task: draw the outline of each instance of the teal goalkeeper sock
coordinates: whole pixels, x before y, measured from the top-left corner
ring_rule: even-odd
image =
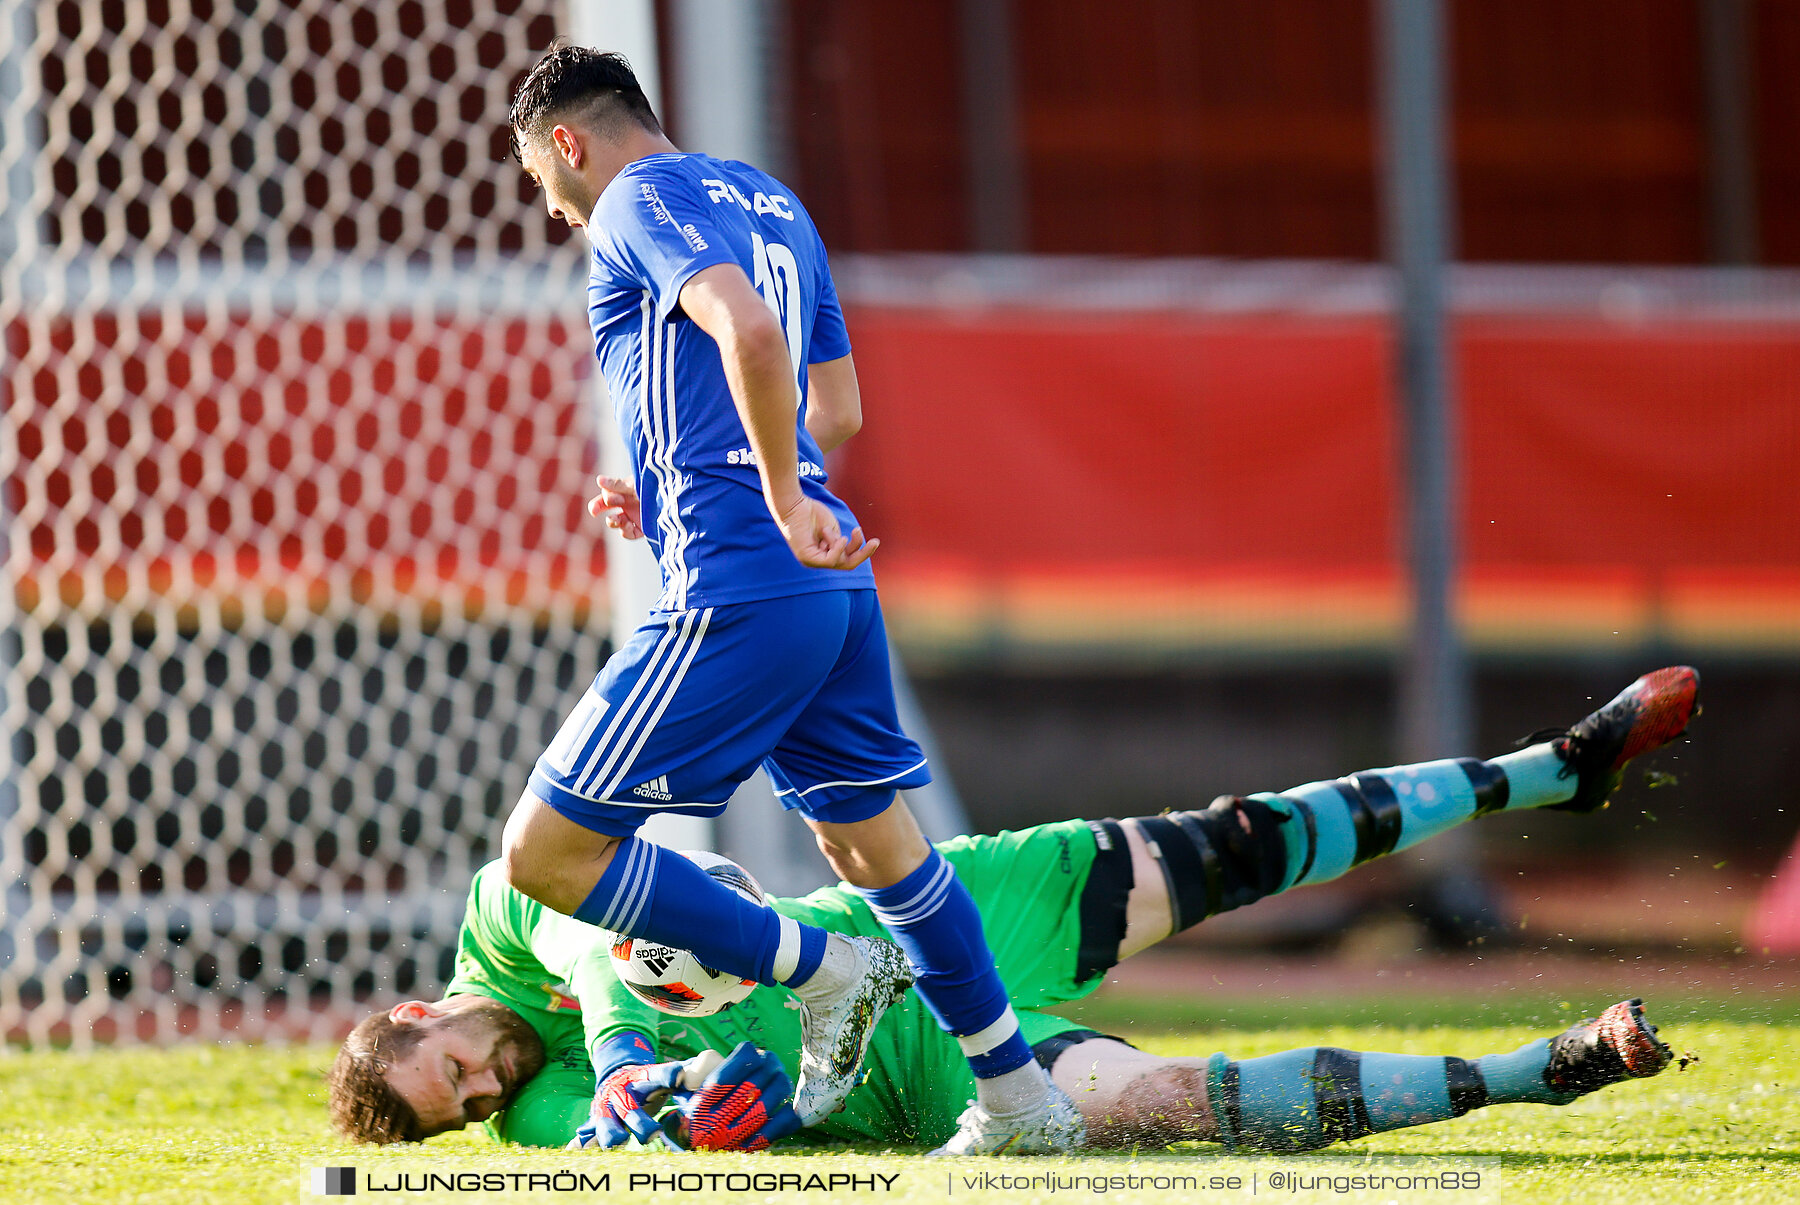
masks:
[[[1552,1092],[1542,1077],[1549,1060],[1550,1039],[1539,1039],[1513,1052],[1470,1061],[1459,1058],[1362,1052],[1326,1047],[1307,1047],[1238,1062],[1216,1053],[1208,1064],[1208,1093],[1221,1142],[1230,1150],[1304,1151],[1381,1132],[1447,1120],[1491,1104],[1514,1103],[1565,1104],[1576,1097]]]
[[[1536,1039],[1511,1053],[1489,1055],[1476,1060],[1476,1066],[1485,1084],[1489,1103],[1532,1103],[1560,1105],[1575,1099],[1577,1094],[1557,1093],[1550,1088],[1543,1075],[1550,1059],[1551,1039]]]
[[[1561,777],[1565,765],[1550,742],[1486,761],[1471,758],[1449,759],[1367,771],[1334,780],[1311,783],[1280,793],[1251,795],[1286,817],[1288,868],[1281,888],[1327,881],[1373,858],[1411,847],[1472,818],[1495,811],[1541,807],[1571,799],[1577,783],[1573,776]]]

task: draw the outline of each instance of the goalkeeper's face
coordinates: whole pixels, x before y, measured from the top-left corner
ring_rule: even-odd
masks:
[[[415,1001],[396,1007],[394,1020],[421,1027],[418,1045],[388,1068],[387,1083],[414,1111],[426,1137],[487,1119],[505,1107],[519,1087],[544,1067],[544,1048],[535,1031],[513,1010],[495,999],[458,995],[433,1004]]]

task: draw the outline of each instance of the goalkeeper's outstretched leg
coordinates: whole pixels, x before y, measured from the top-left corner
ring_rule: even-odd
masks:
[[[1274,794],[1222,798],[1206,809],[1104,823],[1130,847],[1133,874],[1118,950],[1119,961],[1209,917],[1298,885],[1321,882],[1485,814],[1541,807],[1590,812],[1605,805],[1630,760],[1679,738],[1697,711],[1698,674],[1676,666],[1646,675],[1572,728],[1535,733],[1536,744],[1491,760],[1451,759],[1359,773]],[[1075,1101],[1087,1125],[1086,1146],[1101,1149],[1213,1140],[1234,1151],[1300,1152],[1376,1133],[1455,1118],[1490,1104],[1565,1104],[1604,1086],[1661,1072],[1672,1059],[1635,999],[1616,1003],[1592,1019],[1511,1052],[1474,1058],[1402,1055],[1313,1046],[1247,1060],[1159,1058],[1098,1034],[1073,1034],[1038,1048],[1058,1085]]]
[[[1451,1119],[1490,1105],[1516,1103],[1563,1105],[1614,1083],[1658,1074],[1673,1056],[1644,1017],[1640,1000],[1622,1001],[1555,1036],[1537,1039],[1514,1051],[1471,1059],[1352,1051],[1329,1047],[1307,1047],[1240,1061],[1219,1053],[1208,1059],[1165,1058],[1146,1054],[1115,1039],[1092,1037],[1071,1043],[1054,1055],[1052,1078],[1077,1104],[1087,1125],[1086,1144],[1091,1149],[1155,1148],[1179,1141],[1218,1142],[1231,1151],[1295,1153],[1383,1132]]]
[[[1327,881],[1378,857],[1410,847],[1469,820],[1497,812],[1544,808],[1589,812],[1602,808],[1621,782],[1625,764],[1680,737],[1697,711],[1698,673],[1689,667],[1670,667],[1647,674],[1571,728],[1539,731],[1529,747],[1488,760],[1456,758],[1362,772],[1281,792],[1221,797],[1208,808],[1118,821],[1132,849],[1135,884],[1118,953],[1121,959],[1206,919],[1292,887]]]

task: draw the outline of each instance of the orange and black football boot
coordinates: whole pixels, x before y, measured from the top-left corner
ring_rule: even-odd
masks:
[[[1549,728],[1526,739],[1533,743],[1552,737],[1565,766],[1560,775],[1578,779],[1573,797],[1548,808],[1588,814],[1604,806],[1622,781],[1624,768],[1632,759],[1662,747],[1680,737],[1697,713],[1698,672],[1691,667],[1679,666],[1656,670],[1637,679],[1614,699],[1564,732]]]
[[[1596,1018],[1583,1021],[1551,1040],[1550,1059],[1542,1075],[1552,1091],[1582,1095],[1629,1078],[1646,1078],[1660,1073],[1673,1059],[1672,1049],[1657,1038],[1657,1030],[1643,1017],[1642,999],[1632,998],[1609,1007]]]

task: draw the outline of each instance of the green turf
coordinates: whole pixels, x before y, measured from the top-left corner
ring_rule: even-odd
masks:
[[[585,1156],[501,1151],[468,1134],[437,1139],[420,1154],[352,1148],[328,1136],[320,1074],[331,1052],[319,1047],[190,1046],[167,1050],[128,1049],[84,1054],[37,1052],[0,1055],[0,1201],[243,1202],[312,1201],[309,1171],[314,1166],[353,1165],[381,1176],[404,1170],[613,1173],[611,1200],[668,1200],[669,1194],[625,1190],[630,1171],[769,1169],[898,1175],[892,1201],[946,1201],[945,1169],[916,1158],[875,1155],[710,1156],[676,1160],[642,1155]],[[1715,1018],[1664,1025],[1677,1048],[1698,1052],[1704,1061],[1683,1071],[1615,1087],[1564,1108],[1503,1106],[1440,1125],[1374,1136],[1341,1152],[1501,1157],[1507,1202],[1790,1201],[1800,1185],[1800,1101],[1793,1065],[1800,1027]],[[1406,1026],[1349,1025],[1270,1029],[1232,1028],[1170,1032],[1141,1027],[1131,1032],[1140,1045],[1162,1054],[1204,1054],[1221,1048],[1245,1057],[1303,1045],[1329,1044],[1358,1049],[1474,1055],[1513,1048],[1545,1027],[1424,1027],[1414,1013]],[[596,1200],[596,1195],[539,1192],[503,1195],[458,1193],[382,1194],[390,1200]],[[974,1205],[1055,1197],[959,1190],[953,1198]],[[717,1195],[726,1200],[825,1200],[825,1194]],[[1192,1170],[1214,1147],[1195,1147],[1179,1164]],[[1555,1001],[1538,1006],[1547,1016],[1560,1012]],[[1046,1161],[1010,1162],[1043,1170]]]

